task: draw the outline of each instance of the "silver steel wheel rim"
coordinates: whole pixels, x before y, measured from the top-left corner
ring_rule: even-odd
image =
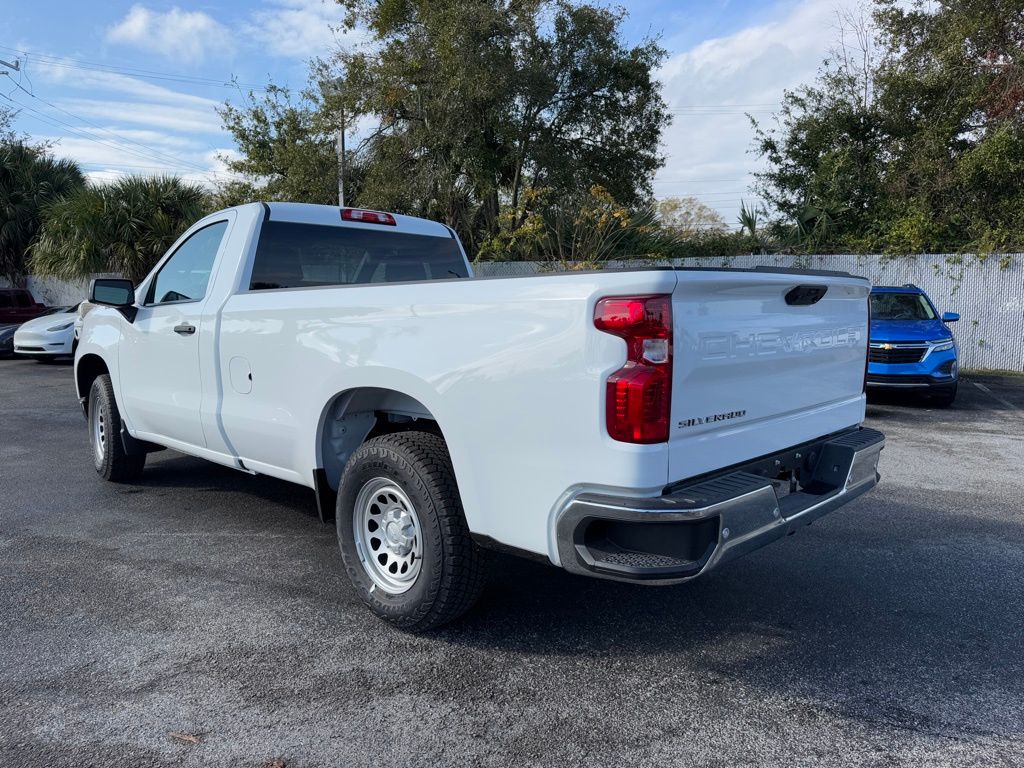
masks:
[[[356,498],[353,519],[354,542],[362,567],[376,587],[391,595],[398,595],[410,590],[420,573],[422,554],[422,538],[420,524],[414,507],[405,492],[393,481],[386,478],[374,478],[363,485]]]
[[[97,398],[93,398],[90,407],[90,424],[95,457],[97,464],[102,463],[105,457],[107,433],[107,421],[104,407]]]

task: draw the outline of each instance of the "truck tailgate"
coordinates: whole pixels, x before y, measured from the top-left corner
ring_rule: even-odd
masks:
[[[670,432],[669,481],[678,481],[787,448],[860,423],[864,415],[863,382],[867,345],[869,283],[863,279],[829,274],[758,271],[680,271],[673,295],[674,348],[673,353],[672,425]],[[828,289],[815,301],[822,288]]]

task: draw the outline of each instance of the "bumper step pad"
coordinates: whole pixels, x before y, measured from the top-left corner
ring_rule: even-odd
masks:
[[[720,564],[757,549],[847,503],[876,484],[878,455],[884,446],[883,433],[863,427],[807,446],[816,458],[809,479],[799,491],[779,497],[771,480],[740,468],[654,498],[630,498],[584,493],[572,499],[557,520],[557,539],[562,566],[573,572],[651,583],[679,583],[706,572]]]

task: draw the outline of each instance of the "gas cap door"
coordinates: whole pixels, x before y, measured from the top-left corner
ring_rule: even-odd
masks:
[[[232,358],[229,363],[229,376],[232,388],[240,394],[249,394],[252,389],[252,375],[250,366],[248,360],[243,357],[237,356]]]

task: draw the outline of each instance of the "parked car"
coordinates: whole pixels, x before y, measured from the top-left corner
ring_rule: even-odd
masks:
[[[74,327],[79,305],[50,308],[39,317],[24,323],[14,333],[14,354],[39,359],[49,359],[73,355],[75,347]]]
[[[875,390],[905,390],[926,396],[938,405],[946,407],[954,403],[958,385],[958,351],[954,337],[947,324],[959,321],[959,313],[948,312],[940,315],[926,293],[914,285],[898,286],[875,286],[871,293],[871,339],[867,380],[868,388]]]
[[[35,300],[30,291],[25,289],[7,288],[0,288],[0,325],[9,324],[19,324],[40,316],[46,311],[47,307]]]
[[[14,344],[13,340],[14,334],[18,326],[14,325],[8,325],[6,326],[0,326],[0,358],[12,357]]]
[[[869,283],[846,273],[781,270],[661,269],[610,270],[476,280],[454,231],[436,222],[374,211],[299,204],[249,204],[212,214],[190,228],[136,288],[127,280],[96,279],[76,355],[75,383],[87,420],[95,469],[106,480],[130,481],[142,473],[147,452],[169,447],[252,474],[264,474],[314,488],[323,520],[334,518],[345,568],[360,597],[378,615],[408,630],[425,630],[457,617],[474,602],[484,581],[487,547],[537,558],[578,574],[653,584],[685,582],[810,523],[875,486],[883,434],[860,426],[864,416]]]
[[[96,306],[94,305],[87,300],[81,302],[77,307],[76,316],[74,322],[73,330],[76,349],[77,347],[77,342],[80,337],[82,324],[85,316]]]

